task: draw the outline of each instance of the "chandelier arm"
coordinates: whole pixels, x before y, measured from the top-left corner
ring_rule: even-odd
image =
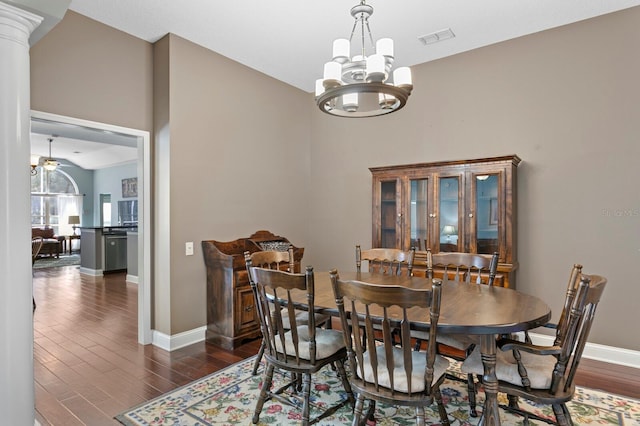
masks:
[[[365,20],[364,16],[361,15],[361,54],[363,59],[366,58],[365,39]],[[366,26],[368,27],[368,22],[367,20]]]
[[[366,21],[366,26],[367,30],[374,54],[377,53],[376,50],[376,46],[374,41],[372,35],[369,24],[368,19]],[[364,43],[363,41],[363,45],[364,47]]]
[[[350,43],[351,42],[355,33],[358,22],[358,20],[355,20],[353,25],[352,29],[349,39]]]

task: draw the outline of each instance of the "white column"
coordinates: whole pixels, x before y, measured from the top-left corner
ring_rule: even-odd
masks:
[[[29,35],[40,23],[43,18],[4,3],[0,2],[0,236],[0,417],[0,423],[10,425],[33,425],[35,420],[34,397],[32,301],[32,280],[30,238],[30,86]]]

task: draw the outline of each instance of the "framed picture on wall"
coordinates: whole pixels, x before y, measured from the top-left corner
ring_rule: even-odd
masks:
[[[491,198],[489,208],[490,206],[489,213],[489,225],[497,225],[498,223],[498,202],[497,198]]]
[[[137,176],[132,178],[128,178],[122,179],[122,197],[125,198],[137,197]]]

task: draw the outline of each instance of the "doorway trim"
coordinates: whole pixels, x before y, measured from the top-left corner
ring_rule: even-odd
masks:
[[[139,267],[138,274],[138,343],[144,345],[152,343],[151,317],[151,208],[151,158],[150,133],[146,131],[54,114],[39,111],[31,110],[31,118],[49,121],[62,124],[79,126],[99,131],[119,133],[137,138],[137,156],[138,192],[142,197],[142,202],[138,204],[139,212],[138,232],[139,236],[138,253],[138,263]]]

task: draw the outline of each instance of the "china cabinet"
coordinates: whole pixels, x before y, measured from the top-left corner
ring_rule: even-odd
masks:
[[[516,169],[521,160],[515,155],[489,158],[379,167],[370,168],[373,180],[373,230],[372,241],[373,247],[409,249],[415,246],[417,250],[413,273],[420,275],[428,247],[433,253],[445,251],[454,251],[486,254],[499,253],[499,274],[495,284],[515,288],[515,272],[517,268],[516,237],[517,214],[516,201]]]

